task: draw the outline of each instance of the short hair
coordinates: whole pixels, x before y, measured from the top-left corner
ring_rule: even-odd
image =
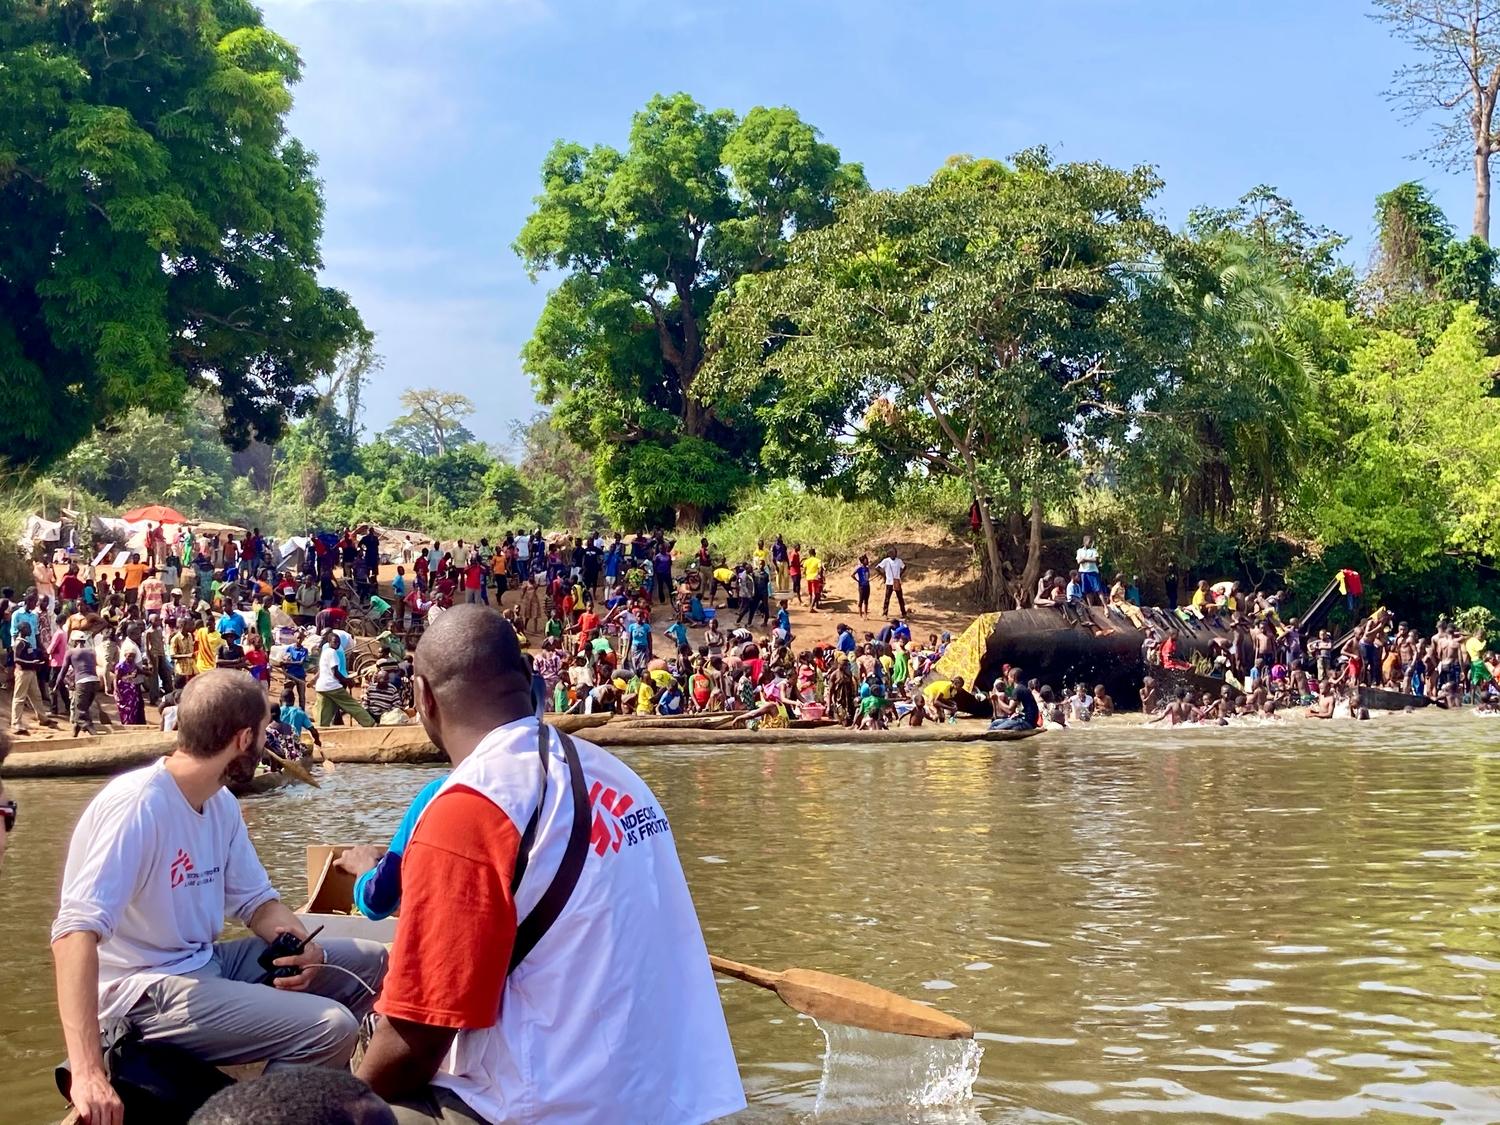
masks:
[[[460,691],[470,702],[493,701],[496,696],[512,691],[529,693],[532,673],[522,653],[514,627],[501,616],[482,606],[468,604],[450,608],[426,629],[416,654],[419,671],[434,692]]]
[[[265,694],[257,682],[245,671],[233,669],[214,669],[193,677],[184,688],[178,707],[177,746],[194,758],[210,758],[222,752],[236,734],[243,729],[257,730],[269,718]]]
[[[394,1125],[395,1117],[389,1107],[365,1083],[346,1070],[315,1066],[288,1066],[228,1086],[209,1098],[191,1118],[191,1125],[320,1125]]]

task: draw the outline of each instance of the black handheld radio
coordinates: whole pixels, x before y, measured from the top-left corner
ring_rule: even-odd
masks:
[[[301,954],[307,945],[324,929],[320,926],[305,938],[301,939],[289,932],[283,931],[276,938],[258,958],[257,962],[262,969],[267,970],[259,982],[263,984],[271,984],[278,979],[283,979],[299,975],[302,969],[292,966],[278,966],[274,962],[282,958]]]

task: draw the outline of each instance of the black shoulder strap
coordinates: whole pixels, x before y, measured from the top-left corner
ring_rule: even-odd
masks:
[[[564,855],[556,875],[533,909],[518,926],[509,966],[512,973],[554,924],[567,904],[582,872],[588,849],[591,828],[588,794],[580,760],[574,743],[567,734],[558,731],[564,757],[569,769],[573,810],[573,820]],[[527,826],[533,837],[537,816]],[[541,740],[544,748],[547,728],[543,722]],[[518,867],[525,863],[518,856]]]
[[[518,892],[530,859],[541,814],[546,802],[549,771],[547,755],[548,751],[548,727],[539,711],[536,716],[538,723],[538,736],[537,749],[541,770],[541,788],[536,807],[523,832],[519,845],[510,888],[513,900]]]

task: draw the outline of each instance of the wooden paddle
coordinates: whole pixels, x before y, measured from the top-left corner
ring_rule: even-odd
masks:
[[[935,1009],[863,982],[818,971],[796,968],[776,972],[710,955],[710,962],[715,972],[774,991],[789,1008],[818,1019],[874,1031],[937,1039],[964,1039],[973,1037],[974,1029],[966,1023]]]
[[[297,780],[316,788],[321,788],[319,781],[301,763],[282,757],[268,747],[263,752],[266,757],[279,764],[284,771]]]

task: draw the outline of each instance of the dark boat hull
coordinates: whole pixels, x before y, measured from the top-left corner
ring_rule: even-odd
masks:
[[[1387,689],[1372,687],[1361,687],[1360,692],[1360,706],[1373,711],[1403,711],[1409,708],[1415,709],[1432,705],[1436,702],[1425,696],[1419,696]]]
[[[1025,679],[1035,678],[1061,692],[1080,682],[1091,688],[1102,683],[1120,710],[1139,709],[1139,694],[1144,676],[1158,671],[1146,664],[1142,653],[1148,633],[1121,613],[1088,606],[1090,625],[1068,624],[1059,608],[1034,608],[1001,612],[981,655],[975,691],[985,693],[1007,665],[1020,668]],[[1148,607],[1141,611],[1146,624],[1159,633],[1176,637],[1178,660],[1189,661],[1194,652],[1209,659],[1215,640],[1233,641],[1233,632],[1221,624],[1206,622],[1185,622],[1169,611]]]

